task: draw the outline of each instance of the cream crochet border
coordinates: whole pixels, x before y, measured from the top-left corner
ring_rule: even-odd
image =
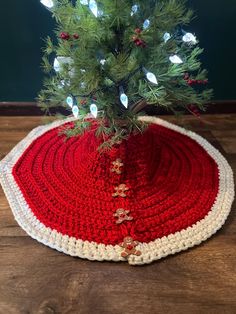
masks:
[[[16,220],[21,227],[33,238],[50,247],[70,255],[91,260],[104,261],[127,261],[120,255],[122,249],[117,245],[114,246],[110,245],[98,244],[94,242],[83,241],[60,233],[45,226],[37,219],[31,211],[18,186],[12,174],[12,169],[14,165],[25,150],[32,142],[44,133],[66,122],[74,120],[74,118],[70,118],[65,120],[57,121],[45,126],[40,126],[34,129],[19,143],[15,146],[12,150],[0,163],[0,180]],[[233,172],[225,158],[210,144],[204,139],[195,133],[155,117],[145,117],[139,118],[143,121],[158,124],[175,131],[188,136],[200,144],[217,163],[219,171],[219,191],[214,204],[206,217],[192,226],[179,232],[158,239],[148,243],[139,243],[137,249],[142,251],[142,256],[135,256],[131,255],[128,259],[129,264],[134,265],[146,264],[197,245],[211,236],[223,225],[230,211],[234,196]]]

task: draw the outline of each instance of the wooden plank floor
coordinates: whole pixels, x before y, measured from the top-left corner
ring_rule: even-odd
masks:
[[[235,203],[226,223],[220,231],[208,241],[197,247],[146,266],[130,266],[125,263],[93,262],[70,257],[49,248],[28,237],[15,221],[3,192],[0,187],[0,314],[51,314],[56,313],[63,314],[157,314],[180,313],[197,314],[205,313],[209,314],[236,313],[236,224]],[[202,117],[202,123],[191,116],[177,122],[192,128],[206,138],[224,154],[235,171],[236,169],[236,114],[232,115],[207,115]],[[0,158],[4,157],[16,143],[20,140],[33,128],[42,123],[42,117],[0,117]],[[164,117],[170,121],[175,121],[174,117]]]

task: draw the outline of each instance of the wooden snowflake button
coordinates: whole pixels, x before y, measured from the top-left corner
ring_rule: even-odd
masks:
[[[119,224],[125,221],[129,221],[133,220],[133,217],[129,216],[128,215],[130,211],[129,210],[125,210],[122,208],[120,208],[116,210],[116,213],[114,213],[114,216],[118,218],[117,219],[116,224]]]
[[[119,159],[117,159],[113,162],[112,163],[113,167],[112,167],[111,171],[117,173],[115,174],[120,174],[122,173],[122,169],[121,169],[124,165],[122,162],[122,160],[118,158]]]
[[[136,247],[137,246],[139,242],[138,241],[134,241],[132,237],[128,236],[124,238],[123,242],[118,245],[124,249],[121,253],[122,258],[123,257],[127,257],[131,255],[141,256],[140,255],[142,254],[141,251],[137,250]]]
[[[112,194],[113,197],[122,196],[120,197],[125,197],[128,196],[124,193],[130,189],[124,184],[120,184],[119,186],[115,187],[115,193]]]

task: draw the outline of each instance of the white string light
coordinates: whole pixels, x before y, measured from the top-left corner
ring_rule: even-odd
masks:
[[[75,118],[78,118],[79,113],[79,109],[77,105],[74,105],[72,108],[72,112]]]
[[[145,30],[149,28],[150,24],[150,20],[148,19],[146,19],[143,24],[143,29]]]
[[[98,109],[96,105],[97,104],[92,103],[90,106],[90,112],[94,118],[97,118],[98,113]]]
[[[41,3],[45,6],[50,9],[54,6],[54,4],[53,0],[40,0]]]
[[[88,5],[88,0],[80,0],[80,3],[83,5]]]
[[[124,92],[124,91],[123,87],[119,87],[120,93],[120,100],[122,104],[125,108],[128,108],[128,98],[127,96]]]
[[[54,59],[54,64],[53,66],[55,71],[58,72],[62,70],[63,66],[63,64],[71,64],[72,62],[72,58],[68,57],[63,57],[59,56]]]
[[[169,57],[169,60],[174,64],[179,64],[183,63],[183,61],[180,57],[176,55],[173,55]]]
[[[155,74],[149,71],[145,68],[143,66],[143,70],[146,76],[146,77],[150,83],[151,82],[153,84],[158,85],[158,82],[156,77]]]
[[[131,11],[131,16],[132,16],[137,13],[138,9],[138,5],[136,4],[132,6]]]
[[[101,59],[100,62],[100,64],[104,66],[106,62],[106,59]]]
[[[74,104],[73,96],[68,96],[66,99],[66,103],[72,108]]]
[[[55,58],[54,61],[54,65],[53,66],[55,71],[58,72],[61,70],[61,66],[58,60],[58,58]]]
[[[171,37],[170,33],[166,32],[163,36],[164,42],[166,43]]]
[[[186,43],[196,44],[197,42],[196,36],[191,33],[186,33],[182,38],[182,40]]]
[[[97,4],[95,0],[90,0],[89,3],[89,8],[96,18],[97,16],[98,18],[98,8]]]

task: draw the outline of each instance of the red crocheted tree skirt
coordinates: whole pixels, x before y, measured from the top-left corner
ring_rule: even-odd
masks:
[[[146,122],[150,122],[149,128],[143,134],[133,135],[108,151],[100,154],[97,148],[102,142],[95,136],[96,126],[82,136],[71,138],[65,142],[65,135],[59,135],[60,127],[66,123],[70,124],[72,119],[57,122],[36,128],[8,154],[0,164],[1,182],[15,217],[19,224],[30,236],[51,247],[70,255],[92,260],[127,261],[131,264],[144,264],[191,247],[207,239],[222,226],[229,213],[234,196],[234,191],[232,170],[222,155],[205,140],[196,134],[157,118],[149,117],[142,117]]]

